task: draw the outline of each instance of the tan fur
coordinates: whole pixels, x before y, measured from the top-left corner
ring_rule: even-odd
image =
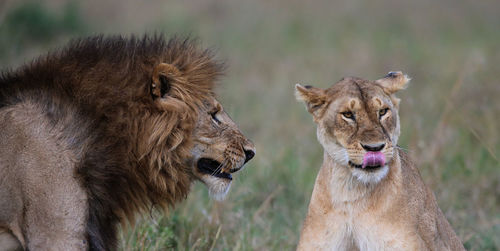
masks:
[[[417,170],[402,150],[397,145],[399,134],[398,100],[393,93],[406,87],[409,78],[400,72],[393,72],[375,82],[357,78],[345,78],[326,90],[296,85],[297,97],[305,102],[317,125],[318,139],[325,151],[323,164],[317,177],[309,207],[308,213],[303,225],[298,250],[464,250],[463,246],[439,208],[432,192],[425,186]],[[381,151],[386,159],[386,166],[369,170],[360,167],[366,151],[362,145],[386,144]],[[352,120],[349,114],[344,112],[354,113]],[[382,112],[387,107],[387,113]]]
[[[117,248],[117,226],[133,221],[136,214],[156,208],[167,209],[186,197],[193,181],[200,180],[207,185],[211,194],[217,199],[222,199],[232,183],[227,174],[238,171],[256,153],[253,144],[241,134],[237,126],[225,113],[215,98],[213,90],[217,77],[221,75],[222,65],[214,60],[210,51],[199,49],[194,41],[174,39],[166,41],[160,36],[139,38],[107,37],[98,36],[74,41],[66,48],[40,58],[14,72],[5,72],[0,78],[0,249],[15,246],[32,250],[113,250]],[[200,172],[198,162],[201,158],[214,159],[222,164],[223,177]],[[213,121],[213,110],[220,121]]]
[[[15,251],[22,250],[22,247],[18,240],[10,233],[5,229],[0,228],[0,250],[5,251]]]
[[[84,242],[87,213],[87,196],[85,192],[74,178],[75,163],[78,158],[64,141],[58,139],[59,134],[49,131],[49,123],[38,108],[30,103],[7,108],[0,111],[0,127],[4,129],[0,135],[0,175],[1,179],[0,196],[4,202],[0,202],[0,224],[11,231],[23,247],[33,250],[43,250],[50,246],[54,250],[79,250],[87,248]]]

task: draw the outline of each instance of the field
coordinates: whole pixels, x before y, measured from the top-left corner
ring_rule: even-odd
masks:
[[[398,96],[402,99],[400,115],[402,120],[400,145],[407,150],[418,165],[424,180],[434,191],[440,206],[468,250],[500,250],[500,242],[500,1],[449,0],[301,1],[297,0],[219,1],[96,1],[67,2],[60,0],[29,2],[7,0],[0,3],[0,69],[13,68],[50,49],[54,49],[75,37],[99,33],[112,34],[142,34],[146,32],[161,32],[168,35],[193,36],[199,38],[204,46],[216,48],[219,58],[227,61],[227,72],[217,89],[219,98],[227,111],[256,146],[258,155],[235,178],[229,195],[223,203],[210,200],[204,185],[197,183],[186,200],[166,214],[154,210],[121,233],[121,249],[130,250],[293,250],[297,243],[316,175],[321,164],[323,151],[316,139],[314,123],[302,104],[296,101],[293,94],[295,82],[326,88],[344,76],[357,76],[369,79],[377,79],[392,70],[401,70],[412,77],[410,87]]]

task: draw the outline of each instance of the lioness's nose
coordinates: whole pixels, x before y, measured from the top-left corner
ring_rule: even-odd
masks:
[[[255,156],[255,148],[253,147],[245,146],[244,149],[246,160],[245,158],[245,163],[246,163],[250,160]]]
[[[385,147],[385,143],[366,144],[362,144],[361,142],[361,146],[367,151],[371,151],[376,152],[381,150]]]

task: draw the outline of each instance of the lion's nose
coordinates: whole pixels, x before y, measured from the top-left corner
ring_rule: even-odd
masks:
[[[361,142],[361,146],[367,151],[369,151],[376,152],[381,150],[385,147],[385,143],[366,144],[362,144]]]
[[[252,159],[255,155],[255,149],[253,148],[244,148],[245,158],[246,156],[245,160],[245,164],[246,163]]]

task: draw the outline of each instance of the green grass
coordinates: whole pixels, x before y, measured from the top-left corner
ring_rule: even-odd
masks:
[[[298,82],[326,88],[342,77],[353,75],[374,80],[391,70],[402,70],[413,78],[409,88],[400,94],[402,127],[401,144],[418,164],[424,180],[433,190],[444,213],[469,250],[500,250],[500,170],[499,155],[500,102],[499,95],[500,35],[500,3],[492,1],[402,1],[386,0],[364,1],[222,1],[212,1],[159,3],[126,1],[99,6],[97,2],[84,2],[67,9],[51,1],[46,6],[41,4],[13,5],[3,10],[0,26],[0,62],[6,67],[15,66],[48,48],[60,45],[70,37],[90,33],[139,33],[161,31],[170,34],[188,34],[198,36],[206,46],[216,46],[220,57],[227,60],[229,68],[217,91],[224,107],[248,137],[256,143],[257,155],[242,172],[236,175],[229,195],[224,202],[213,202],[202,184],[195,184],[188,198],[169,213],[151,212],[122,233],[121,245],[123,250],[293,250],[296,246],[316,175],[322,162],[322,150],[315,137],[315,126],[302,104],[295,101],[292,87]],[[26,34],[24,26],[45,29],[39,34]],[[23,7],[36,14],[23,14]],[[27,17],[42,21],[28,21]]]
[[[86,28],[82,19],[77,2],[70,1],[63,6],[57,11],[51,10],[40,2],[36,1],[28,1],[23,4],[16,5],[1,15],[0,26],[0,63],[4,63],[8,65],[21,62],[18,57],[21,55],[35,55],[34,49],[38,53],[43,50],[47,50],[52,45],[65,41],[68,37],[72,36],[85,34]]]

